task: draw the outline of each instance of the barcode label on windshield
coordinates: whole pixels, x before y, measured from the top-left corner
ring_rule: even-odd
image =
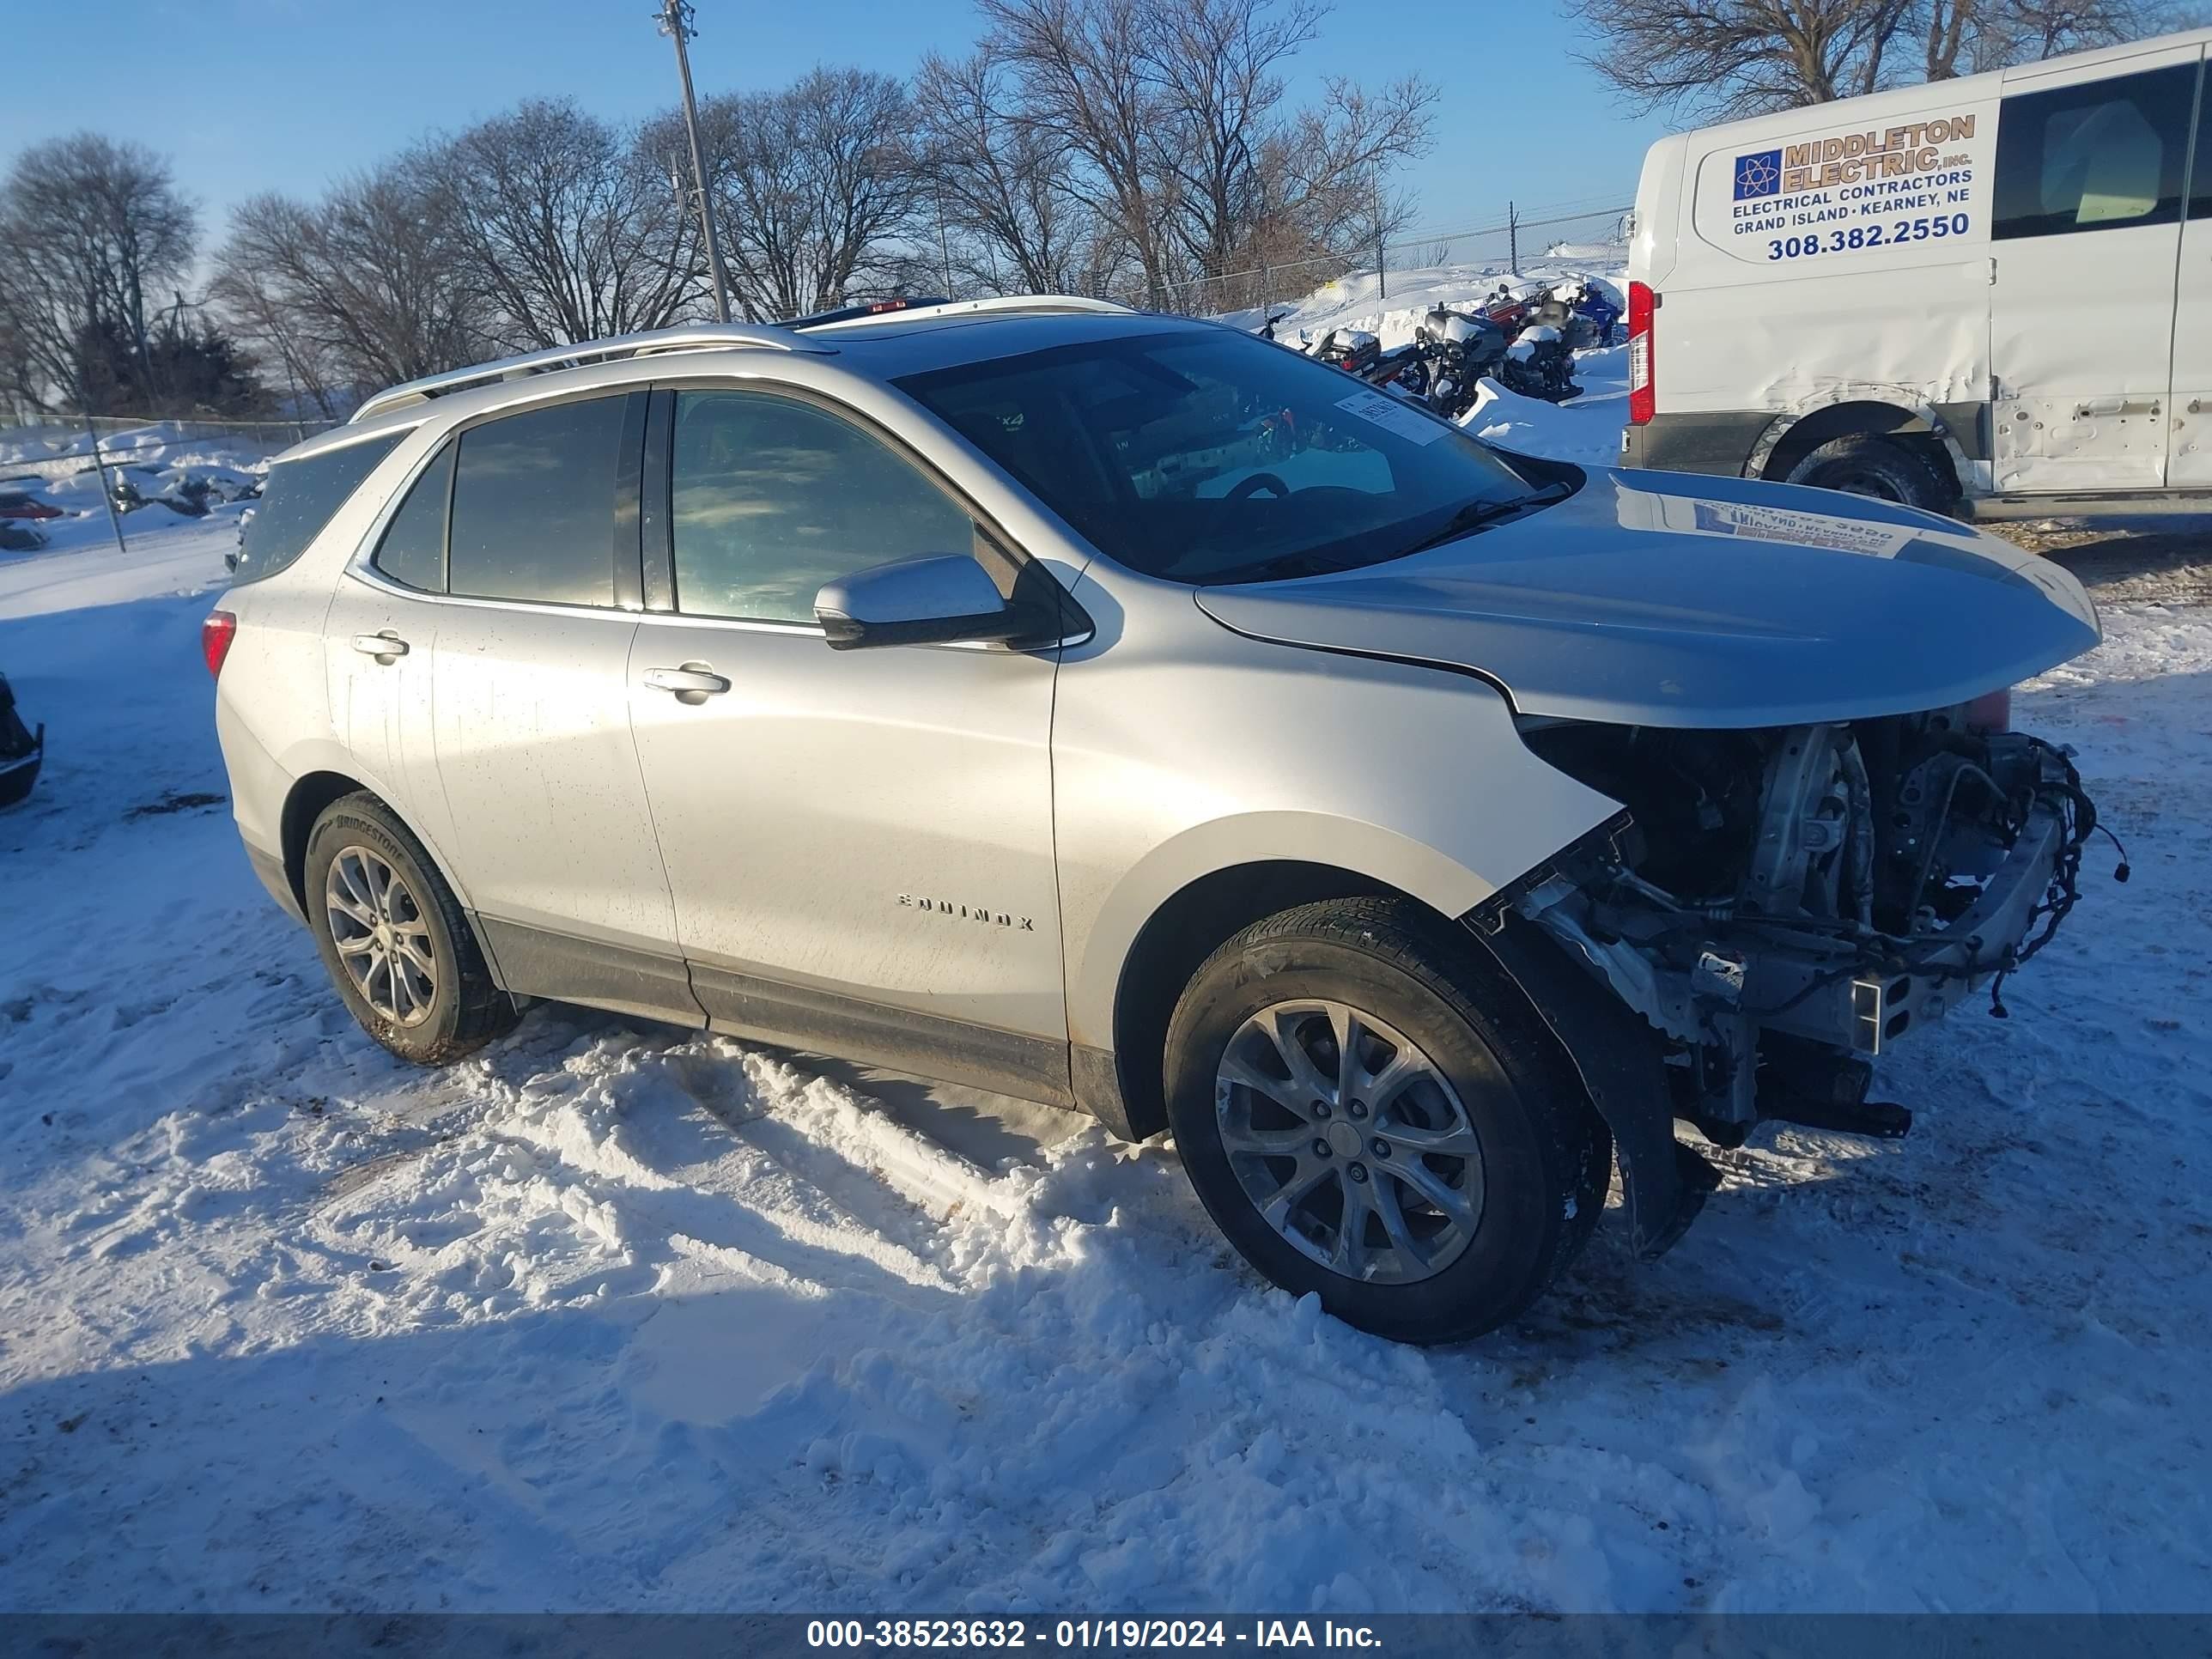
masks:
[[[1419,413],[1399,399],[1384,393],[1371,391],[1358,392],[1338,401],[1336,406],[1417,445],[1425,446],[1445,435],[1445,427]]]

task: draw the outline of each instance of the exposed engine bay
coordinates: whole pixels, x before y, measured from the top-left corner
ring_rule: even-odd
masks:
[[[1664,1036],[1675,1112],[1725,1146],[1766,1117],[1877,1133],[1902,1133],[1910,1115],[1863,1103],[1873,1054],[1986,983],[1997,1015],[2003,978],[2044,945],[2075,902],[2082,846],[2099,825],[2067,750],[2008,729],[2008,698],[2001,694],[1949,708],[1847,722],[1748,730],[1692,731],[1523,718],[1523,740],[1547,763],[1625,805],[1628,812],[1501,896]]]

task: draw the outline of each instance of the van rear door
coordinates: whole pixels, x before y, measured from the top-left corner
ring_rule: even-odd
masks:
[[[2062,67],[2032,65],[2007,73],[1999,126],[1994,207],[1990,355],[1995,380],[1994,485],[2000,495],[2155,489],[2165,483],[2182,199],[2203,46],[2102,55]]]

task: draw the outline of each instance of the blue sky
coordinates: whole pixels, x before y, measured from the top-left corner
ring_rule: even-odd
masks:
[[[531,94],[568,94],[609,118],[630,118],[674,102],[673,54],[654,29],[647,0],[104,0],[100,7],[24,6],[5,28],[15,95],[0,103],[0,162],[29,143],[85,126],[139,140],[173,157],[179,180],[201,204],[212,240],[229,204],[265,188],[306,194],[433,127],[459,127]],[[1340,0],[1316,41],[1295,60],[1294,85],[1338,72],[1375,84],[1416,70],[1441,87],[1436,152],[1407,173],[1422,230],[1489,222],[1510,196],[1525,205],[1631,197],[1644,149],[1664,129],[1659,120],[1625,118],[1590,74],[1566,56],[1569,29],[1541,0],[1506,9],[1486,27],[1465,0]],[[781,84],[820,61],[906,73],[926,50],[963,51],[976,30],[969,0],[698,0],[694,69],[702,92]]]

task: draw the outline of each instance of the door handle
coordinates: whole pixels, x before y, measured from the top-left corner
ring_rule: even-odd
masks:
[[[356,652],[375,657],[385,663],[409,653],[409,643],[390,629],[374,634],[357,635],[353,637],[352,645]]]
[[[647,670],[643,676],[644,684],[649,687],[680,695],[686,694],[713,695],[728,691],[731,681],[711,672],[703,665],[694,663],[678,668],[653,668]]]

